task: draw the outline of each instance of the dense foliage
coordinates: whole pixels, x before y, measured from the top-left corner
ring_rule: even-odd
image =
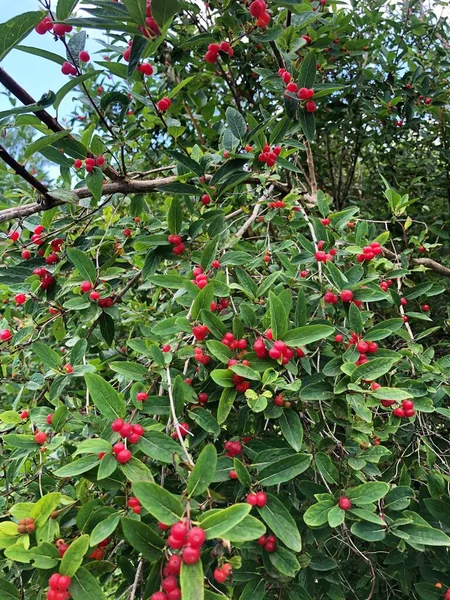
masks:
[[[0,113],[3,136],[0,152],[1,209],[0,320],[1,403],[0,600],[174,600],[449,599],[448,549],[450,545],[449,395],[448,230],[447,24],[441,3],[368,1],[343,9],[330,2],[214,0],[204,3],[184,0],[41,0],[41,9],[0,24],[0,60],[11,50],[34,54],[61,66],[67,85],[33,100],[9,73],[0,72],[12,108]],[[66,129],[52,116],[66,96],[76,100]],[[55,37],[55,53],[40,48],[39,35]],[[102,50],[92,54],[93,37]]]

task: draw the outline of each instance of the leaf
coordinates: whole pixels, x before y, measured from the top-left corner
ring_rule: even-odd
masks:
[[[199,293],[195,299],[192,306],[191,312],[192,320],[197,320],[198,316],[202,310],[209,310],[212,301],[214,297],[214,290],[215,292],[214,284],[211,282],[206,285]]]
[[[64,57],[62,57],[54,53],[38,48],[21,45],[15,47],[15,49],[26,53],[41,57],[56,63],[62,65],[65,61]]]
[[[265,534],[266,528],[258,519],[248,514],[242,521],[228,531],[224,536],[228,541],[236,543],[244,543],[244,542],[256,540]]]
[[[180,200],[176,197],[172,198],[170,207],[168,213],[168,228],[171,234],[175,234],[179,233],[182,227],[182,210]]]
[[[382,498],[388,493],[390,488],[389,484],[382,482],[369,482],[353,488],[346,488],[346,494],[352,502],[358,505],[362,505],[376,502]]]
[[[279,572],[288,577],[294,577],[300,569],[300,565],[293,553],[280,546],[278,546],[275,552],[269,554],[269,559],[272,564]]]
[[[409,537],[405,542],[429,546],[450,546],[450,537],[446,535],[443,531],[424,525],[415,523],[402,526],[400,531],[407,533]]]
[[[167,525],[171,525],[180,520],[183,514],[183,507],[180,501],[171,493],[155,483],[149,482],[138,482],[133,484],[132,489],[134,494],[139,500],[144,508],[158,520]]]
[[[123,0],[123,4],[124,4],[129,14],[132,18],[136,24],[146,27],[146,0]]]
[[[96,579],[86,568],[80,568],[75,574],[72,579],[72,583],[70,587],[70,592],[72,600],[107,600],[106,597]]]
[[[56,97],[56,95],[51,91],[46,94],[44,94],[38,102],[24,106],[9,109],[5,111],[0,111],[0,119],[4,118],[11,115],[18,115],[27,113],[40,111],[49,106],[52,105]]]
[[[101,414],[107,419],[112,420],[125,417],[126,413],[126,405],[124,400],[120,394],[114,389],[112,385],[107,382],[99,375],[91,373],[86,373],[84,377],[92,400],[94,404]]]
[[[194,468],[189,477],[187,488],[188,497],[199,495],[206,491],[213,480],[216,471],[217,463],[217,452],[215,448],[212,444],[207,444],[198,457]]]
[[[249,581],[246,585],[239,599],[240,600],[251,600],[262,599],[264,598],[265,584],[265,578],[258,577]]]
[[[311,463],[312,457],[306,454],[294,454],[296,455],[286,457],[273,461],[273,463],[267,467],[261,470],[259,481],[262,486],[271,486],[288,481],[307,470]]]
[[[0,24],[0,61],[18,44],[25,38],[42,19],[46,16],[46,12],[40,11],[33,11],[20,14],[5,22]]]
[[[96,269],[92,261],[85,252],[78,249],[69,247],[66,251],[68,257],[70,261],[78,271],[84,280],[87,280],[94,284],[97,278]]]
[[[180,577],[180,581],[182,596],[183,600],[204,600],[204,579],[202,563],[200,559],[198,562],[192,565],[187,565],[186,563],[182,563]]]
[[[89,544],[91,547],[95,546],[104,540],[112,534],[116,529],[120,521],[120,513],[113,513],[106,518],[101,521],[95,526],[90,535],[90,540]]]
[[[386,535],[385,528],[385,524],[379,525],[372,523],[363,521],[363,522],[354,523],[351,528],[351,532],[358,537],[366,541],[372,542],[379,541],[383,540]]]
[[[207,511],[200,519],[200,525],[205,531],[209,540],[215,538],[226,537],[225,534],[239,523],[247,516],[251,509],[250,505],[246,503],[237,503],[225,509],[216,510],[209,516]]]
[[[90,71],[79,76],[73,78],[61,88],[56,93],[56,99],[53,104],[55,110],[58,110],[60,105],[62,101],[69,92],[78,85],[89,79],[91,79],[102,73],[101,71]]]
[[[251,477],[246,467],[238,458],[233,458],[233,467],[236,472],[238,479],[243,486],[249,488],[251,485]]]
[[[345,511],[338,506],[334,506],[328,513],[328,524],[332,527],[337,527],[343,523],[345,519]]]
[[[309,527],[319,527],[327,523],[328,519],[328,514],[330,511],[336,504],[335,500],[329,499],[331,500],[326,500],[320,501],[315,504],[311,505],[306,511],[303,516],[305,524]]]
[[[128,380],[136,381],[140,381],[145,380],[149,373],[147,368],[142,365],[138,363],[131,362],[125,361],[112,361],[109,366],[112,370]]]
[[[33,351],[41,362],[48,367],[55,370],[58,370],[62,362],[61,356],[54,350],[47,345],[41,342],[34,342],[32,346]]]
[[[158,461],[168,463],[173,463],[175,455],[179,455],[181,450],[180,445],[163,432],[152,431],[151,432],[145,433],[137,445],[137,448],[142,452],[151,458]]]
[[[261,517],[271,530],[287,547],[296,552],[301,552],[302,544],[300,534],[296,523],[288,510],[281,501],[277,499],[274,495],[269,494],[267,503],[263,508],[259,508],[258,511]]]
[[[351,377],[353,382],[361,379],[370,381],[375,380],[389,372],[395,362],[395,359],[381,358],[376,358],[356,367],[353,371]]]
[[[99,167],[95,167],[91,172],[87,174],[86,179],[86,183],[88,188],[92,194],[93,198],[97,201],[101,198],[103,190],[103,180],[104,182],[103,171]]]
[[[181,152],[176,151],[172,150],[168,150],[167,154],[172,158],[183,165],[188,169],[196,174],[200,176],[204,176],[204,169],[201,164],[197,162],[187,155]],[[193,76],[186,79],[177,86],[171,92],[168,97],[178,88],[184,83],[183,87],[196,76]]]
[[[324,453],[318,453],[315,457],[315,463],[318,470],[327,483],[333,484],[337,484],[339,476],[338,470],[331,460],[329,456]]]
[[[315,80],[316,75],[317,63],[317,58],[314,51],[309,51],[305,57],[302,63],[300,68],[299,75],[297,83],[299,88],[313,88]]]
[[[181,10],[181,6],[178,0],[152,0],[152,14],[159,27],[163,27],[169,20]]]
[[[36,527],[42,527],[50,517],[52,513],[58,506],[61,500],[61,493],[57,492],[54,492],[47,494],[38,500],[34,505],[28,517],[34,518],[36,522]]]
[[[247,132],[247,125],[244,118],[241,113],[232,107],[228,107],[226,111],[226,117],[227,123],[231,131],[236,138],[242,140],[245,136]]]
[[[67,19],[72,13],[74,9],[78,2],[78,0],[58,0],[56,11],[56,17],[58,21],[63,21]]]
[[[313,113],[309,112],[302,108],[299,108],[299,119],[302,130],[306,138],[310,141],[314,140],[316,130],[315,117]]]
[[[283,338],[288,328],[288,316],[283,305],[281,301],[273,292],[269,292],[270,321],[274,340],[284,339]]]
[[[67,43],[66,57],[69,62],[73,60],[74,64],[80,69],[81,65],[80,64],[79,56],[80,52],[84,50],[86,43],[87,36],[86,31],[82,30],[72,35],[69,39]]]
[[[126,478],[131,482],[149,481],[153,482],[154,478],[149,468],[145,464],[135,457],[132,457],[127,463],[119,465]]]
[[[217,253],[217,250],[220,239],[220,236],[216,236],[208,242],[205,246],[200,260],[200,264],[204,272],[207,272],[210,268],[213,261]]]
[[[89,535],[83,535],[72,542],[62,558],[59,570],[60,574],[72,577],[77,572],[83,561],[84,556],[89,548]]]
[[[54,143],[70,134],[70,131],[63,131],[55,133],[40,138],[25,147],[24,157],[28,158],[34,153],[39,151],[43,148]]]
[[[19,592],[16,587],[4,579],[0,579],[0,598],[3,600],[19,600],[20,596],[19,597]]]
[[[334,327],[327,325],[307,325],[309,326],[300,327],[289,331],[284,337],[284,341],[290,346],[300,346],[309,344],[326,338],[330,336],[334,333],[335,329]]]
[[[231,386],[228,386],[223,389],[220,397],[219,404],[217,411],[217,420],[220,425],[226,421],[231,410],[233,406],[234,401],[237,395],[237,392],[235,388]]]
[[[293,410],[284,410],[278,420],[282,434],[286,440],[296,452],[300,452],[302,447],[303,437],[303,428],[298,413]]]
[[[54,475],[58,477],[71,477],[76,476],[91,470],[97,465],[100,461],[97,456],[88,455],[80,459],[73,461],[70,463],[61,467],[55,471],[54,470]]]
[[[121,522],[123,533],[129,544],[145,558],[151,562],[155,562],[161,558],[163,550],[165,546],[164,541],[158,534],[154,532],[152,528],[140,521],[126,517],[122,517]]]

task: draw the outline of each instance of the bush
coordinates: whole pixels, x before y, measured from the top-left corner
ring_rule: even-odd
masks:
[[[440,68],[436,39],[448,26],[431,12],[407,13],[403,30],[396,21],[400,8],[378,4],[393,19],[377,26],[398,50],[389,60],[385,97],[375,96],[373,80],[386,47],[370,37],[376,14],[363,7],[349,12],[320,3],[262,2],[193,3],[174,0],[58,1],[56,10],[45,0],[45,11],[25,13],[0,26],[0,58],[32,31],[56,38],[59,55],[28,45],[20,49],[59,63],[69,83],[34,103],[4,70],[0,80],[23,105],[0,113],[3,125],[18,133],[0,155],[10,169],[1,173],[5,191],[0,221],[5,223],[0,289],[4,307],[0,325],[2,380],[2,519],[0,523],[0,600],[120,600],[260,600],[449,598],[448,556],[450,520],[448,441],[450,355],[444,302],[450,268],[429,256],[442,254],[444,216],[436,209],[431,225],[422,213],[431,208],[406,194],[407,183],[379,178],[354,146],[338,167],[332,134],[349,132],[342,111],[353,111],[353,134],[364,128],[372,146],[381,136],[386,147],[401,136],[411,163],[431,178],[415,153],[414,136],[440,137],[435,118],[445,110],[445,99],[429,75]],[[76,88],[79,94],[67,130],[47,113]],[[86,28],[111,33],[94,69]],[[368,194],[358,198],[356,171],[365,175]],[[427,50],[422,49],[416,28],[431,36]],[[396,73],[407,38],[412,52]],[[355,96],[354,71],[360,79]]]

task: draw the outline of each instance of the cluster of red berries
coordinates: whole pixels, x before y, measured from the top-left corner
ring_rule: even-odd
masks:
[[[264,339],[260,336],[254,341],[253,349],[258,358],[266,358],[268,354],[269,357],[275,360],[281,359],[282,364],[286,364],[293,358],[295,354],[294,350],[286,345],[286,343],[280,340],[274,342],[272,347],[267,351]],[[268,339],[272,341],[273,337],[271,329],[268,329],[265,334]],[[303,350],[302,352],[302,358],[304,355]]]
[[[161,112],[165,112],[171,107],[172,103],[171,99],[167,97],[163,97],[162,99],[158,101],[156,105],[158,110]]]
[[[341,509],[345,511],[349,510],[352,506],[352,504],[349,498],[345,496],[341,496],[338,501],[338,504]]]
[[[85,161],[77,158],[74,162],[74,168],[78,170],[78,169],[82,168],[84,161],[86,171],[89,173],[94,170],[95,166],[102,167],[105,163],[105,159],[103,155],[98,156],[93,158],[86,158]]]
[[[182,242],[182,237],[178,235],[172,234],[171,233],[168,237],[168,242],[172,244],[174,246],[173,251],[174,255],[179,255],[183,253],[185,249],[185,245]]]
[[[163,570],[163,578],[161,583],[162,591],[155,592],[151,597],[150,600],[181,600],[181,590],[178,584],[177,577],[180,573],[182,561],[181,557],[176,554],[172,554],[169,558]]]
[[[6,329],[4,329],[0,331],[0,339],[2,342],[10,340],[12,338],[12,334],[10,330]]]
[[[270,145],[266,143],[263,148],[261,153],[258,156],[258,161],[266,164],[269,168],[275,165],[276,161],[282,150],[281,146],[276,146],[272,149]]]
[[[291,74],[284,68],[280,68],[277,73],[286,85],[286,92],[289,92],[293,94],[297,94],[298,99],[302,101],[306,101],[305,107],[308,112],[317,112],[317,106],[315,102],[311,99],[315,93],[314,89],[304,87],[299,89],[298,85],[294,82]]]
[[[401,418],[409,418],[414,416],[415,414],[414,402],[411,400],[405,400],[401,402],[401,406],[397,406],[393,411],[394,416]],[[397,403],[393,400],[381,400],[381,405],[387,408]]]
[[[213,575],[215,579],[218,583],[224,583],[227,579],[228,577],[232,575],[232,565],[228,563],[224,563],[221,567],[215,569]]]
[[[147,26],[138,26],[138,28],[141,32],[146,38],[152,38],[160,34],[159,28],[155,20],[152,15],[151,4],[151,0],[147,0],[146,7],[146,17],[145,21]]]
[[[141,506],[139,501],[136,497],[132,497],[128,499],[127,506],[131,509],[133,513],[138,514],[142,513],[141,512]]]
[[[39,267],[33,270],[33,274],[37,275],[41,281],[40,285],[40,289],[45,290],[52,286],[56,280],[54,278],[45,268]],[[50,255],[46,258],[48,259],[52,255]]]
[[[274,209],[285,208],[286,206],[285,202],[281,201],[282,200],[277,200],[277,201],[269,203],[269,208]]]
[[[131,460],[132,456],[132,455],[131,451],[127,449],[123,443],[119,442],[113,446],[113,451],[116,456],[117,461],[121,464],[125,464]]]
[[[88,293],[90,292],[89,296],[91,300],[97,302],[101,308],[107,308],[112,306],[114,302],[113,298],[109,297],[101,299],[99,291],[93,290],[93,285],[90,281],[86,280],[80,284],[80,290],[84,293]]]
[[[243,447],[240,441],[227,441],[224,445],[225,451],[225,455],[231,458],[233,458],[243,453]]]
[[[78,72],[76,67],[71,63],[67,61],[65,61],[62,65],[61,70],[62,74],[76,76]]]
[[[207,275],[203,272],[203,268],[200,266],[196,266],[193,270],[193,275],[194,279],[190,281],[192,281],[192,283],[201,289],[202,289],[208,284],[208,280]]]
[[[261,508],[265,506],[267,503],[267,495],[265,492],[259,491],[261,492],[254,493],[252,492],[247,495],[246,502],[252,506],[256,506]]]
[[[340,298],[344,303],[348,303],[352,302],[354,304],[359,307],[362,305],[362,301],[358,300],[354,300],[354,293],[350,290],[343,290],[340,294]],[[336,294],[329,290],[324,295],[324,302],[327,304],[336,304],[339,302],[339,298]]]
[[[236,390],[239,393],[245,393],[250,387],[250,382],[245,379],[245,378],[237,374],[233,374],[232,380]]]
[[[209,364],[211,361],[211,357],[208,355],[203,353],[203,349],[200,347],[195,347],[194,352],[194,360],[199,363],[205,365]]]
[[[105,555],[105,551],[103,548],[99,547],[97,547],[89,554],[89,558],[100,561],[103,560],[103,559]]]
[[[126,438],[130,444],[137,444],[144,433],[144,429],[141,425],[137,424],[126,423],[122,419],[118,418],[113,421],[111,425],[111,429],[115,432],[119,433],[122,438]]]
[[[369,245],[364,247],[362,253],[357,255],[358,262],[370,261],[376,256],[382,254],[382,249],[379,243],[374,241]]]
[[[21,534],[31,533],[35,531],[36,527],[34,518],[26,518],[18,521],[18,533]]]
[[[50,589],[47,591],[46,600],[68,600],[71,596],[68,590],[71,585],[72,581],[70,577],[66,575],[62,575],[55,573],[49,578],[48,584]]]
[[[384,291],[387,292],[390,286],[393,285],[394,281],[391,279],[390,279],[386,281],[382,281],[380,284],[380,288]]]
[[[190,427],[188,423],[184,422],[178,424],[178,430],[183,438],[187,436],[190,430]],[[171,437],[174,439],[178,439],[178,434],[176,429],[171,433]]]
[[[281,394],[277,394],[274,398],[273,401],[276,406],[288,408],[291,406],[291,402],[287,401],[284,400],[283,394],[279,393]]]
[[[276,551],[277,543],[277,539],[275,536],[271,535],[267,536],[263,535],[257,541],[258,545],[262,546],[266,552],[271,553],[275,552]]]
[[[138,67],[138,71],[142,74],[147,76],[151,76],[152,75],[154,71],[153,66],[149,63],[141,63]]]
[[[261,28],[266,28],[269,23],[271,19],[270,15],[267,11],[267,6],[265,0],[254,0],[249,7],[249,11],[252,16],[257,19],[255,25]]]
[[[229,304],[229,300],[227,298],[223,298],[218,300],[218,302],[212,301],[210,305],[210,310],[213,312],[220,312],[225,309],[228,308]]]
[[[197,325],[192,328],[192,333],[197,341],[203,341],[207,336],[210,332],[207,326],[203,325]]]
[[[47,16],[35,27],[35,31],[40,35],[43,35],[49,31],[53,31],[54,34],[59,37],[63,37],[66,33],[70,33],[72,31],[73,27],[69,25],[54,23],[51,17]]]
[[[183,563],[191,565],[197,563],[200,559],[201,548],[206,540],[206,535],[204,530],[199,527],[193,527],[189,529],[188,523],[184,521],[179,521],[171,526],[167,541],[167,545],[172,549],[177,550],[182,550],[181,556]]]
[[[245,350],[247,347],[247,342],[244,338],[240,339],[235,339],[234,333],[228,332],[224,334],[224,335],[221,341],[223,344],[228,346],[232,350]]]
[[[219,52],[223,52],[227,54],[231,58],[233,57],[234,51],[229,42],[223,41],[219,44],[213,43],[209,44],[208,49],[204,57],[205,61],[212,64],[217,62],[219,54]]]

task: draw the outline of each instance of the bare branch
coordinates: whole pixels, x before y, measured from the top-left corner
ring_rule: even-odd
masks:
[[[447,267],[430,258],[411,258],[410,260],[411,264],[416,265],[422,265],[426,267],[443,276],[450,277],[450,268]],[[391,251],[383,247],[383,255],[391,260],[397,260],[396,255]]]
[[[6,150],[1,144],[0,147],[0,158],[9,166],[13,169],[16,174],[26,181],[51,203],[51,199],[48,195],[48,188],[37,179],[30,173],[26,170],[24,166],[17,162]]]

